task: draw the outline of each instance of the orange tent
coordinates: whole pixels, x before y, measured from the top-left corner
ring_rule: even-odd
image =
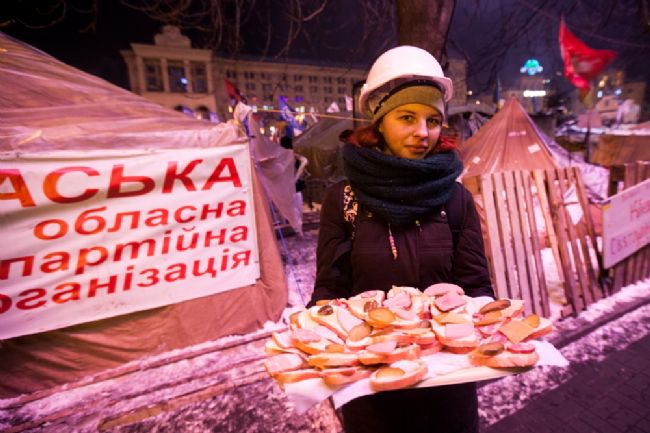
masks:
[[[465,166],[463,177],[502,171],[517,170],[550,169],[558,168],[559,165],[546,147],[544,139],[532,120],[517,99],[512,97],[492,119],[482,126],[480,130],[461,145],[459,149]]]

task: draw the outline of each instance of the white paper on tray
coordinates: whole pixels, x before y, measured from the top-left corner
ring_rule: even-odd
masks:
[[[472,367],[466,355],[441,352],[420,358],[427,363],[428,372],[424,379],[415,387],[430,387],[494,379],[527,371],[533,368],[517,369],[495,369],[487,367]],[[363,379],[336,390],[328,386],[320,379],[310,379],[285,385],[285,391],[296,412],[300,415],[315,405],[331,396],[335,407],[338,408],[357,397],[374,393],[370,386],[370,379]],[[570,363],[549,341],[531,341],[535,346],[540,358],[536,365],[566,366]]]

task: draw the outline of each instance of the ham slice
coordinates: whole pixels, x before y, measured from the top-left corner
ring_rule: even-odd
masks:
[[[452,292],[462,295],[464,294],[464,290],[459,286],[453,284],[447,283],[438,283],[430,286],[424,290],[424,294],[430,297],[435,297],[443,295]]]
[[[455,292],[449,292],[442,296],[437,298],[434,302],[436,307],[441,311],[445,312],[464,305],[467,303],[466,299],[462,296]]]
[[[393,307],[404,308],[409,308],[411,305],[411,297],[408,293],[404,292],[397,293],[398,294],[383,301],[383,306],[391,308]]]
[[[418,319],[418,315],[414,312],[403,308],[391,308],[391,309],[399,318],[404,320],[411,321]]]
[[[293,344],[291,340],[291,337],[289,332],[283,332],[281,333],[275,332],[272,333],[272,338],[279,347],[284,349],[293,348]]]
[[[450,339],[460,339],[472,335],[474,331],[474,328],[472,324],[467,323],[461,324],[451,323],[445,325],[445,338]]]
[[[290,353],[285,353],[272,356],[268,358],[264,361],[264,365],[269,375],[275,375],[284,371],[295,370],[307,365],[301,355]]]
[[[314,332],[323,338],[332,342],[340,344],[344,344],[344,342],[335,332],[324,326],[320,325],[314,329]]]
[[[380,354],[387,354],[393,352],[397,346],[397,341],[393,340],[388,340],[390,341],[385,341],[369,345],[366,349],[369,351]]]
[[[291,334],[291,340],[298,341],[304,343],[317,342],[321,340],[321,336],[316,332],[304,329],[295,329]]]
[[[515,343],[508,342],[506,345],[506,349],[511,352],[516,353],[531,353],[535,352],[536,348],[533,344],[528,342]]]
[[[364,321],[353,315],[346,307],[342,307],[337,309],[337,317],[340,324],[344,331],[349,334],[350,330],[356,326],[361,324]]]
[[[483,337],[485,337],[490,336],[494,334],[498,331],[502,324],[500,323],[496,323],[494,324],[482,326],[477,326],[476,328],[480,333]]]

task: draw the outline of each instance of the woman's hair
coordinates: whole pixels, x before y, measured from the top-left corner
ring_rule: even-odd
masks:
[[[345,142],[346,142],[358,147],[375,148],[382,150],[386,147],[386,142],[379,129],[380,120],[370,125],[359,127],[352,131],[346,138]],[[451,137],[443,136],[442,132],[437,142],[433,147],[430,154],[457,150],[457,145],[456,140]]]

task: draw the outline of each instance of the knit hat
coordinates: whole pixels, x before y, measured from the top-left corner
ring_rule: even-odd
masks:
[[[446,118],[445,101],[442,93],[440,89],[434,85],[430,84],[422,84],[421,81],[400,86],[384,94],[376,94],[371,97],[368,102],[370,110],[370,117],[373,124],[389,112],[402,105],[416,103],[430,106],[439,111],[443,118]]]

